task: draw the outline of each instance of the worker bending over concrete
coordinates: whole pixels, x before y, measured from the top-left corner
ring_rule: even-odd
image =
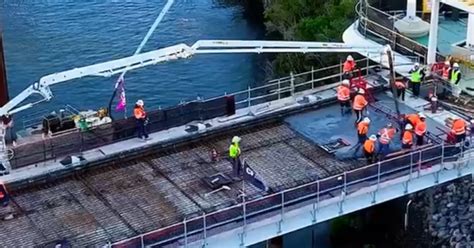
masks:
[[[412,127],[415,127],[418,123],[420,121],[420,117],[418,113],[411,113],[413,114],[409,114],[405,115],[404,122],[405,126],[407,124],[411,124]]]
[[[415,63],[414,68],[409,71],[411,78],[411,84],[413,95],[414,97],[418,97],[420,93],[421,83],[423,80],[425,76],[425,72],[424,72],[423,68],[421,68],[419,63]]]
[[[422,146],[424,143],[424,137],[427,131],[426,120],[426,116],[422,113],[421,112],[418,114],[419,118],[418,122],[417,122],[415,127],[416,143],[417,146]]]
[[[233,167],[233,175],[234,179],[238,179],[241,174],[242,169],[242,165],[240,159],[241,152],[240,145],[241,138],[235,135],[232,139],[231,144],[229,148],[229,157],[231,158]]]
[[[402,141],[402,148],[405,149],[411,149],[413,144],[413,126],[410,124],[406,124],[404,134],[403,132]]]
[[[362,114],[364,109],[365,109],[368,104],[368,102],[365,97],[364,94],[365,94],[365,90],[363,89],[359,89],[357,92],[357,94],[354,99],[353,108],[354,111],[356,115],[356,123],[359,123],[362,119],[363,114]]]
[[[340,104],[341,110],[341,115],[344,115],[345,112],[350,111],[351,107],[350,100],[350,84],[349,80],[345,79],[346,80],[343,80],[341,84],[337,89],[337,98]]]
[[[344,78],[347,79],[351,79],[353,75],[352,74],[353,70],[355,70],[356,66],[356,64],[352,56],[350,55],[349,55],[343,65],[343,70]]]
[[[406,88],[407,86],[405,81],[403,80],[398,80],[395,82],[395,86],[397,93],[397,98],[403,100],[401,101],[405,101],[405,94]]]
[[[134,116],[136,121],[136,125],[138,136],[139,139],[146,140],[150,139],[146,130],[146,125],[148,124],[148,120],[147,115],[144,109],[144,104],[143,100],[138,100],[134,108]]]
[[[466,130],[467,126],[464,120],[460,118],[455,118],[452,124],[451,132],[455,137],[455,142],[458,143],[464,142],[464,141],[466,138]]]
[[[358,143],[355,147],[354,155],[356,155],[358,151],[364,144],[368,137],[367,136],[369,130],[370,120],[368,117],[365,117],[362,121],[357,124],[357,131],[358,139]]]
[[[380,144],[379,148],[378,155],[381,155],[381,159],[388,155],[390,148],[390,144],[394,137],[397,132],[396,128],[394,128],[392,123],[388,123],[385,127],[380,130],[377,135],[379,138],[379,144]]]
[[[363,151],[364,155],[367,160],[367,164],[369,165],[375,162],[375,147],[377,139],[376,135],[372,135],[364,142]]]

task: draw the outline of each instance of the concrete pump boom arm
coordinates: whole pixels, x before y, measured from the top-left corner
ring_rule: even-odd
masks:
[[[234,40],[199,40],[193,45],[180,44],[124,58],[73,69],[44,76],[37,82],[27,88],[0,108],[0,116],[7,116],[32,107],[36,104],[45,101],[49,101],[53,96],[50,86],[60,83],[88,76],[96,76],[107,77],[127,71],[136,69],[172,60],[187,58],[195,54],[236,53],[305,53],[344,52],[373,53],[381,54],[380,47],[356,47],[347,45],[343,43],[307,42],[283,41],[256,41]],[[40,95],[42,99],[38,101],[19,106],[21,103],[34,94]]]

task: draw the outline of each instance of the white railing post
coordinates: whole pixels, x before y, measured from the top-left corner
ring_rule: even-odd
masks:
[[[366,65],[366,76],[370,75],[369,74],[370,59],[369,58],[370,54],[368,53],[367,52]]]
[[[207,226],[206,217],[206,213],[203,213],[203,243],[202,248],[207,247]]]
[[[183,221],[184,229],[184,247],[187,248],[188,246],[187,231],[187,227],[186,216]]]
[[[278,94],[278,100],[282,99],[281,98],[281,81],[279,77],[278,82],[278,92],[277,90]]]
[[[144,239],[143,235],[140,235],[141,243],[141,248],[145,248]]]
[[[311,87],[312,85],[311,89],[314,89],[315,85],[314,87],[314,68],[312,65],[311,70]]]
[[[295,92],[295,88],[294,77],[294,75],[292,71],[290,74],[290,81],[291,87],[290,85],[291,91],[291,96],[293,96]]]
[[[277,234],[280,234],[282,231],[282,224],[284,220],[284,192],[286,191],[282,191],[281,194],[281,216],[280,220],[278,224],[278,230]]]

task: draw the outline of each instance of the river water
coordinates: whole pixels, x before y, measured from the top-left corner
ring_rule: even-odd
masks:
[[[14,96],[44,75],[131,55],[138,46],[166,2],[165,0],[143,1],[38,1],[2,1],[2,19],[10,97]],[[129,72],[126,77],[127,98],[130,110],[137,99],[143,99],[148,108],[153,108],[174,105],[183,100],[195,99],[197,95],[208,97],[242,89],[262,78],[262,72],[256,67],[257,55],[200,55],[187,60],[171,62]],[[173,6],[150,39],[143,51],[148,51],[180,43],[192,44],[199,39],[259,39],[264,32],[262,25],[255,24],[244,16],[244,9],[233,1],[219,0],[177,0]],[[52,86],[54,97],[50,103],[38,105],[33,110],[56,109],[68,104],[84,109],[95,109],[107,105],[117,76],[110,78],[85,78]]]

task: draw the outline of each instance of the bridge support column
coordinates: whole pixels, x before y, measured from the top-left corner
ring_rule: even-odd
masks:
[[[432,64],[436,62],[436,54],[438,39],[438,30],[439,18],[440,0],[434,0],[432,1],[431,14],[430,29],[429,34],[428,53],[427,58],[427,64]]]
[[[417,0],[408,0],[407,3],[407,12],[406,16],[411,19],[414,19],[416,16],[416,12]]]
[[[466,43],[467,48],[474,49],[474,15],[473,13],[469,13],[467,31],[467,41],[466,39],[467,45]]]

